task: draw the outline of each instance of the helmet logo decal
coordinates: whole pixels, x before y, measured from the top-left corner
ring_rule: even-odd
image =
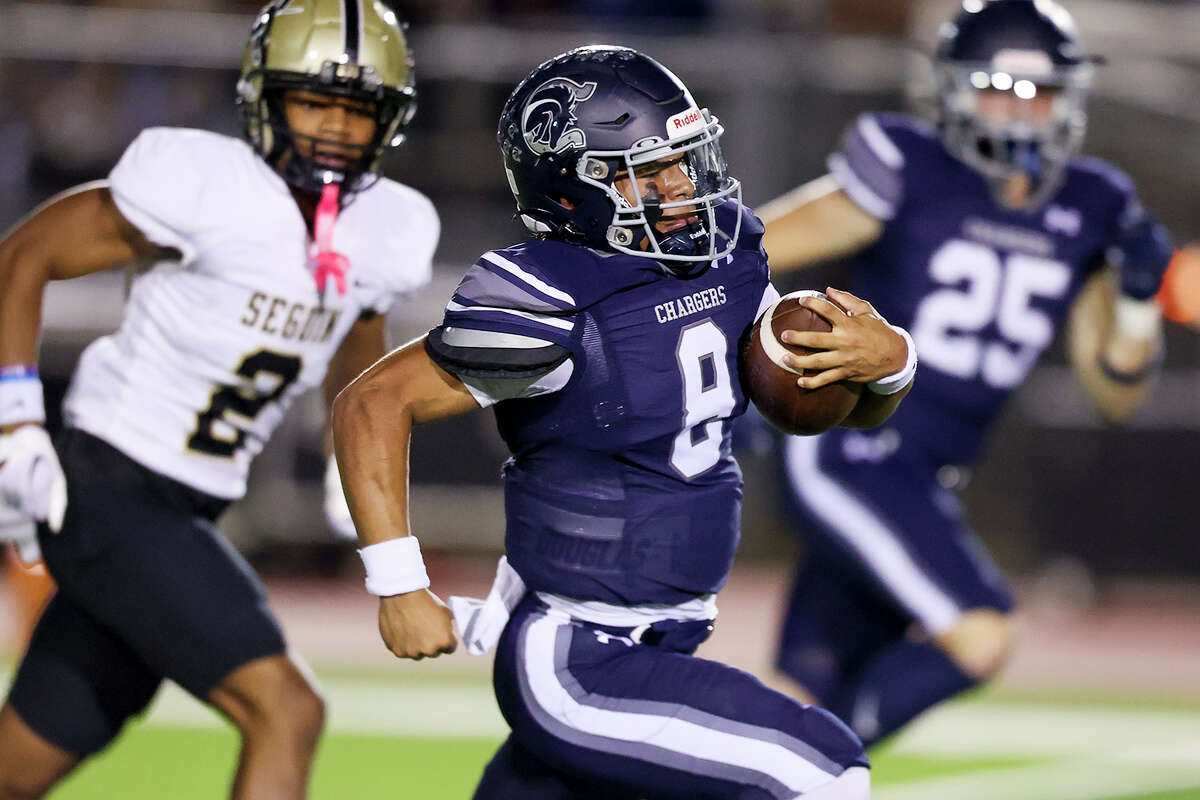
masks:
[[[584,131],[574,126],[576,119],[574,112],[577,105],[588,100],[593,94],[597,86],[596,82],[590,81],[580,84],[568,78],[558,77],[545,82],[531,93],[521,115],[521,128],[524,139],[530,150],[539,155],[550,153],[560,153],[568,149],[585,149],[588,140]]]

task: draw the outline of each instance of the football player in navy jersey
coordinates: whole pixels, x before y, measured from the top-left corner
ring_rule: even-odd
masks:
[[[943,30],[936,61],[941,92],[937,127],[895,114],[866,114],[855,122],[829,161],[830,174],[764,207],[765,245],[777,273],[853,253],[852,289],[874,299],[884,316],[910,329],[923,366],[922,380],[887,425],[871,433],[837,430],[815,438],[790,438],[783,444],[789,490],[812,532],[793,591],[776,664],[800,694],[837,712],[869,744],[896,730],[922,710],[996,674],[1014,645],[1013,599],[1003,578],[964,522],[955,489],[1010,392],[1019,385],[1069,315],[1069,348],[1078,376],[1101,414],[1112,421],[1128,418],[1145,396],[1162,355],[1159,313],[1153,300],[1171,252],[1167,233],[1141,206],[1129,178],[1108,164],[1076,155],[1085,125],[1084,100],[1093,61],[1083,53],[1070,15],[1059,5],[1041,0],[972,0]]]
[[[243,742],[230,793],[235,799],[280,800],[304,797],[325,709],[307,668],[290,652],[254,571],[217,531],[214,521],[245,490],[249,466],[297,396],[323,385],[328,398],[385,353],[385,313],[396,299],[428,282],[439,226],[433,206],[421,193],[382,177],[377,167],[387,149],[399,143],[414,106],[411,60],[400,22],[382,4],[348,0],[273,1],[255,18],[237,91],[247,140],[196,130],[153,128],[140,133],[105,181],[83,186],[45,204],[0,241],[0,504],[0,537],[17,538],[28,556],[39,548],[59,589],[40,620],[0,713],[0,800],[40,798],[83,761],[114,740],[127,720],[145,710],[165,678],[172,680],[237,726]],[[64,404],[65,431],[53,444],[43,426],[45,411],[35,361],[45,283],[123,267],[136,267],[120,329],[84,350]]]
[[[491,405],[512,456],[504,466],[507,553],[488,601],[454,613],[469,651],[482,652],[499,639],[494,688],[512,734],[486,769],[476,798],[862,798],[868,794],[867,765],[857,739],[830,714],[768,689],[748,674],[690,655],[708,635],[739,536],[741,476],[730,452],[730,422],[747,407],[738,378],[738,339],[773,299],[758,220],[740,204],[740,184],[729,176],[717,142],[723,129],[668,70],[635,50],[589,45],[543,63],[514,90],[500,117],[498,139],[520,218],[533,236],[526,243],[485,253],[467,272],[446,309],[443,325],[379,362],[341,393],[333,410],[337,457],[361,541],[369,591],[380,596],[379,623],[384,642],[398,657],[423,658],[456,648],[450,612],[433,593],[406,516],[408,442],[412,425]],[[853,316],[838,315],[825,371],[805,381],[828,382],[830,371],[875,388],[908,384],[908,345],[863,300],[838,294]],[[855,414],[886,417],[902,395],[865,391]]]

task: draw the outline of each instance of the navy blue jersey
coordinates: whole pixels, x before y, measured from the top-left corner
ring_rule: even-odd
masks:
[[[498,427],[513,456],[505,466],[508,559],[532,590],[621,604],[675,603],[718,590],[724,583],[739,536],[741,474],[730,452],[730,421],[744,412],[747,403],[738,382],[737,343],[755,318],[769,285],[760,221],[745,211],[738,249],[695,278],[678,279],[652,259],[596,251],[545,239],[486,253],[467,273],[447,309],[443,325],[431,333],[426,347],[437,362],[460,378],[484,405],[494,401]]]
[[[902,447],[938,463],[968,463],[976,458],[984,437],[1011,390],[1019,385],[1048,344],[1089,275],[1104,264],[1104,253],[1121,231],[1144,215],[1128,177],[1095,159],[1074,158],[1058,191],[1045,206],[1030,212],[1001,208],[983,176],[946,152],[933,128],[901,115],[865,115],[850,129],[829,161],[831,172],[850,198],[886,225],[879,240],[855,259],[851,291],[870,300],[888,320],[911,331],[922,366],[913,389],[887,424],[901,433]]]

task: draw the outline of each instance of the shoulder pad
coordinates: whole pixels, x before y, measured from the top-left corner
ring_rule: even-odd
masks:
[[[445,370],[459,377],[488,378],[534,378],[547,374],[568,359],[572,353],[566,347],[529,336],[458,328],[442,325],[431,330],[425,340],[425,350],[432,360]]]
[[[761,247],[761,242],[765,229],[763,223],[748,206],[742,206],[741,213],[741,227],[737,246],[738,250],[758,251]]]

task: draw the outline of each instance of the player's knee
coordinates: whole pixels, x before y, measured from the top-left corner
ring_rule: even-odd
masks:
[[[832,781],[801,795],[800,800],[868,800],[870,793],[870,775],[868,767],[856,766],[847,769],[839,776]]]
[[[323,726],[326,712],[325,703],[312,681],[291,661],[281,657],[245,668],[247,672],[234,678],[231,685],[214,691],[214,703],[223,710],[246,736],[254,738],[286,738],[301,742],[315,742]]]
[[[966,611],[955,626],[937,637],[938,644],[967,674],[981,681],[994,677],[1006,664],[1014,649],[1018,635],[1018,624],[1014,615],[989,608],[977,608]]]

